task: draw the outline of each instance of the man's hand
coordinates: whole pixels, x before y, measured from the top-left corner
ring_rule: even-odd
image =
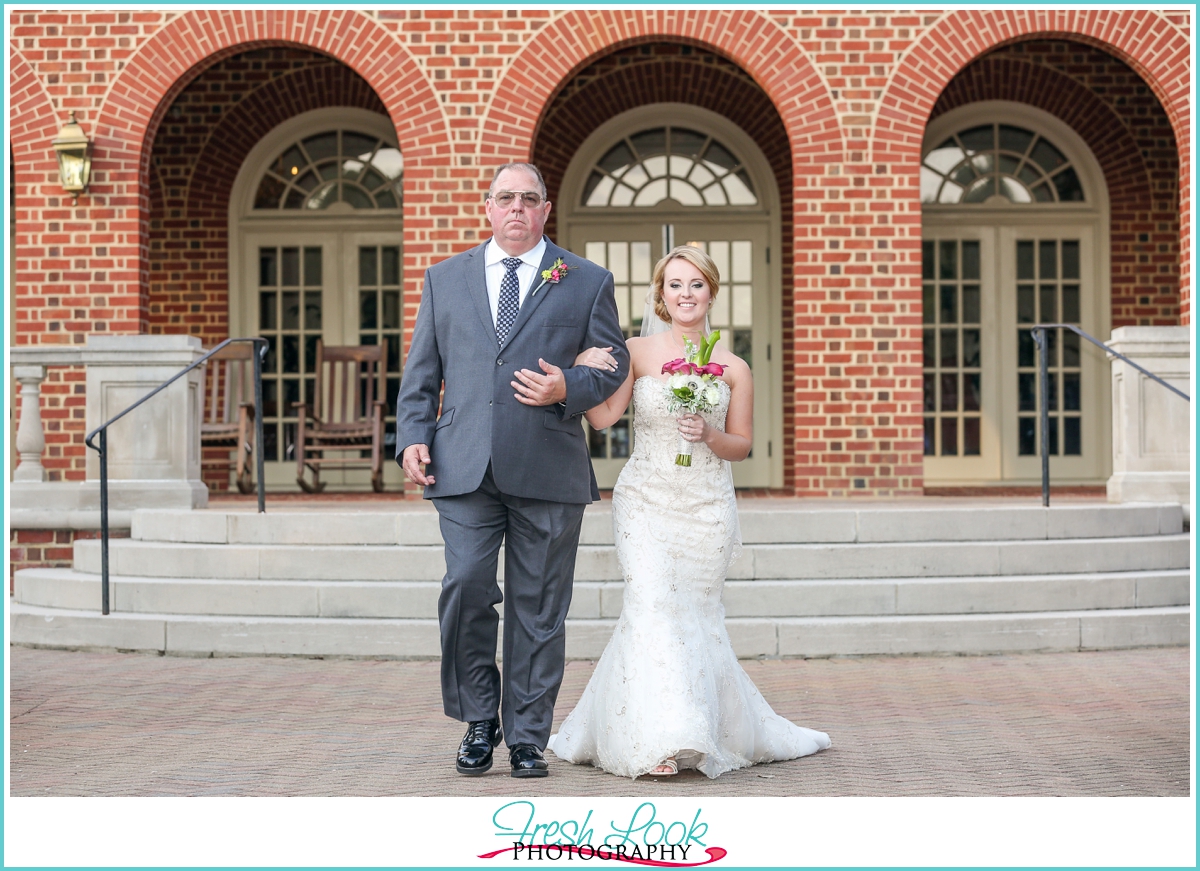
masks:
[[[414,444],[406,447],[402,455],[402,466],[407,478],[417,484],[423,486],[435,484],[434,476],[424,474],[421,467],[431,462],[428,446],[424,444]]]
[[[561,369],[539,358],[539,364],[545,374],[537,373],[532,370],[524,369],[515,372],[516,381],[511,382],[511,386],[518,391],[514,397],[523,404],[531,406],[547,406],[557,404],[567,398],[566,382]]]

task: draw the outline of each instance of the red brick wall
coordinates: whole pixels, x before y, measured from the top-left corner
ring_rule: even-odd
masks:
[[[204,316],[197,328],[219,332],[220,311],[192,312],[189,281],[205,282],[211,264],[164,279],[162,313],[151,311],[151,147],[170,106],[206,70],[234,55],[279,46],[319,53],[345,66],[370,87],[395,125],[405,159],[405,271],[408,324],[416,308],[422,272],[430,263],[477,242],[485,228],[478,200],[496,162],[530,157],[553,97],[580,72],[616,51],[644,43],[684,43],[723,58],[753,80],[777,111],[790,145],[793,238],[791,353],[795,492],[805,495],[899,495],[919,492],[921,483],[919,241],[918,167],[921,137],[939,96],[960,72],[999,47],[1031,40],[1071,40],[1099,49],[1137,74],[1160,104],[1178,146],[1178,243],[1167,227],[1122,249],[1145,261],[1119,265],[1121,317],[1165,318],[1173,244],[1179,244],[1179,318],[1190,317],[1190,13],[1134,9],[969,9],[909,12],[718,9],[481,9],[279,10],[13,12],[9,21],[17,231],[17,343],[79,343],[89,331],[148,332],[153,318]],[[75,207],[61,196],[48,143],[71,108],[95,141],[95,184]],[[1162,215],[1167,171],[1153,152],[1147,160],[1153,205],[1132,198],[1122,227]],[[1134,139],[1163,138],[1149,115],[1126,128]],[[1070,64],[1058,73],[1098,89],[1109,85],[1076,70]],[[1033,64],[1051,75],[1057,62],[1049,55]],[[1006,62],[1034,63],[1018,52],[1004,52]]]
[[[1035,106],[1059,117],[1084,139],[1105,173],[1110,203],[1112,282],[1112,326],[1180,324],[1180,235],[1178,197],[1179,163],[1172,130],[1163,108],[1144,81],[1124,63],[1093,47],[1064,41],[1032,41],[1004,47],[971,64],[951,81],[936,103],[932,116],[977,100],[1007,99]]]
[[[73,542],[78,539],[94,539],[99,537],[99,530],[56,530],[12,529],[10,536],[10,595],[12,594],[16,570],[32,568],[70,568],[73,564]],[[129,538],[130,530],[110,530],[110,538]]]
[[[546,109],[532,151],[532,160],[543,172],[551,199],[563,208],[560,186],[570,161],[588,136],[606,121],[632,108],[653,103],[678,102],[702,107],[730,119],[754,139],[770,165],[780,194],[781,242],[771,246],[781,251],[781,274],[789,279],[793,272],[793,203],[787,194],[792,188],[791,154],[786,130],[771,100],[745,71],[727,59],[694,46],[677,43],[658,42],[621,49],[597,60],[565,82]],[[794,487],[794,454],[791,447],[794,418],[792,366],[793,328],[789,314],[793,309],[791,283],[785,280],[779,317],[783,322],[784,488]],[[557,231],[557,212],[552,210],[546,233],[555,239]]]

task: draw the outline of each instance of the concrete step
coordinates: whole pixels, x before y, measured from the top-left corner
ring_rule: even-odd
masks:
[[[1190,605],[1190,573],[1186,570],[984,577],[805,580],[731,580],[725,584],[723,600],[730,618],[1003,613],[1181,606]],[[163,578],[116,575],[110,577],[110,606],[116,612],[213,615],[436,619],[440,583],[433,581],[255,580]],[[15,601],[25,604],[76,610],[99,610],[100,576],[68,569],[27,569],[15,573]],[[575,619],[617,618],[622,605],[623,583],[582,581],[575,583],[570,616]]]
[[[979,653],[1042,650],[1076,650],[1188,644],[1190,633],[1189,606],[1134,609],[930,616],[731,618],[726,622],[733,645],[739,657],[938,653]],[[365,619],[310,617],[245,617],[115,613],[105,616],[93,611],[56,609],[13,603],[10,609],[10,642],[20,645],[154,651],[178,655],[276,655],[435,658],[440,653],[436,619]],[[601,653],[616,623],[611,619],[567,621],[567,656],[573,659],[594,659]]]
[[[1186,534],[1105,538],[968,541],[956,542],[936,541],[836,544],[749,544],[729,571],[729,579],[811,579],[984,576],[1185,569],[1190,565],[1190,538]],[[446,569],[441,545],[185,544],[118,538],[110,542],[110,572],[114,575],[259,580],[440,581]],[[621,576],[612,545],[580,545],[576,562],[575,581],[616,581]],[[100,573],[100,541],[92,539],[74,542],[74,567],[82,572]]]
[[[795,500],[742,500],[739,511],[743,540],[750,544],[856,543],[1027,540],[1150,536],[1182,532],[1182,507],[1174,504],[1065,504],[1044,508],[1038,504],[1018,505],[959,500],[929,504],[896,502],[842,507]],[[363,509],[271,508],[262,516],[250,510],[138,510],[133,512],[131,536],[142,541],[244,545],[433,545],[442,543],[436,513],[430,504],[397,501],[395,510]],[[588,507],[581,534],[582,545],[612,544],[611,503],[601,502]]]

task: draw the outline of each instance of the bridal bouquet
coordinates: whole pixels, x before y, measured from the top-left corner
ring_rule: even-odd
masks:
[[[724,367],[720,364],[709,362],[713,350],[720,337],[720,331],[716,330],[703,338],[699,348],[685,336],[685,356],[663,364],[662,373],[671,375],[667,381],[668,410],[672,413],[682,411],[699,414],[715,408],[719,404],[720,394],[715,379],[724,373]],[[690,467],[693,444],[680,436],[675,464]]]

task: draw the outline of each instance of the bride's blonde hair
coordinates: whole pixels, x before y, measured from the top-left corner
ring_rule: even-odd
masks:
[[[714,301],[718,294],[720,278],[718,269],[709,255],[699,248],[686,245],[675,247],[656,263],[652,276],[652,283],[654,310],[659,319],[666,323],[671,323],[671,318],[663,300],[663,293],[665,269],[670,262],[676,259],[683,259],[695,267],[703,275],[710,290],[710,298]]]

